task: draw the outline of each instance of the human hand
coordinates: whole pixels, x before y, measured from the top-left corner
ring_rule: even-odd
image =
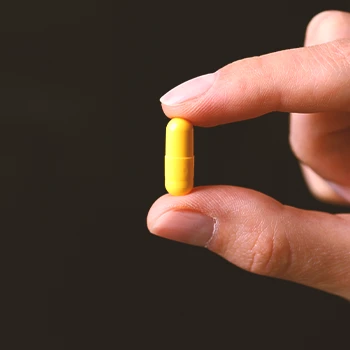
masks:
[[[293,49],[238,61],[223,67],[215,73],[202,76],[181,85],[162,97],[162,107],[168,117],[180,116],[199,126],[213,126],[256,117],[274,111],[291,112],[290,144],[300,162],[307,183],[313,195],[325,201],[350,204],[350,13],[327,11],[314,17],[307,28],[305,48]],[[308,211],[286,206],[256,191],[230,186],[207,186],[196,188],[191,194],[180,197],[166,195],[154,202],[147,219],[149,230],[154,234],[174,240],[205,247],[244,269],[254,273],[290,280],[329,292],[350,299],[350,214],[332,214],[313,211]]]

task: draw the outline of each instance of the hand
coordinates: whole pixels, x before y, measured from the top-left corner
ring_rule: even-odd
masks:
[[[162,107],[168,117],[182,116],[197,126],[213,126],[256,117],[274,111],[292,112],[291,117],[290,144],[295,154],[302,164],[303,173],[312,193],[321,200],[350,204],[350,13],[326,11],[313,18],[307,29],[305,47],[237,61],[222,68],[215,73],[202,76],[180,85],[162,97]],[[152,233],[174,240],[206,247],[236,265],[253,273],[290,280],[329,292],[350,299],[350,214],[333,215],[326,213],[302,210],[283,205],[271,198],[252,190],[227,186],[208,186],[196,188],[191,194],[181,197],[166,195],[157,200],[149,211],[148,226]]]

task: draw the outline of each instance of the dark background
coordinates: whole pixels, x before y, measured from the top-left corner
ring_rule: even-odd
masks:
[[[2,317],[6,324],[2,331],[0,348],[19,349],[21,344],[38,349],[203,349],[256,349],[344,349],[349,347],[349,304],[340,298],[293,283],[248,274],[206,250],[172,242],[150,235],[146,227],[146,215],[153,201],[165,192],[163,184],[164,133],[167,119],[162,113],[158,99],[169,89],[190,78],[213,71],[237,59],[302,45],[306,25],[315,14],[326,9],[350,10],[348,1],[309,2],[279,1],[134,2],[120,1],[12,1],[0,8],[0,205],[2,273]],[[209,129],[196,128],[196,185],[230,184],[252,188],[265,193],[286,204],[308,209],[336,212],[346,210],[319,203],[308,193],[288,144],[288,115],[274,113],[257,119]],[[4,345],[7,334],[11,344]]]

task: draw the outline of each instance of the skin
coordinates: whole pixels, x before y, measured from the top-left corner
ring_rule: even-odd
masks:
[[[214,85],[204,94],[171,106],[163,103],[162,108],[169,118],[180,116],[199,126],[209,127],[257,117],[273,111],[290,112],[290,145],[300,164],[306,181],[312,193],[321,200],[333,203],[350,204],[349,197],[341,190],[350,188],[350,12],[328,11],[319,14],[312,19],[306,30],[305,47],[241,60],[230,64],[216,71]],[[350,214],[332,214],[313,211],[307,211],[283,205],[271,198],[255,191],[231,186],[207,186],[197,188],[188,196],[176,197],[166,195],[158,199],[150,209],[147,220],[148,228],[152,233],[170,239],[205,247],[238,266],[250,272],[293,281],[350,299]],[[186,215],[194,214],[207,226],[214,223],[212,236],[196,231],[193,224],[191,232],[174,228],[173,214],[177,214],[178,224],[190,222]]]

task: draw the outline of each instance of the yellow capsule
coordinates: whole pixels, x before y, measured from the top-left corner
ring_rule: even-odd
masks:
[[[193,127],[191,123],[181,118],[172,118],[169,122],[166,128],[166,139],[165,162],[165,188],[171,195],[178,196],[188,194],[193,188],[194,167],[193,140]]]

